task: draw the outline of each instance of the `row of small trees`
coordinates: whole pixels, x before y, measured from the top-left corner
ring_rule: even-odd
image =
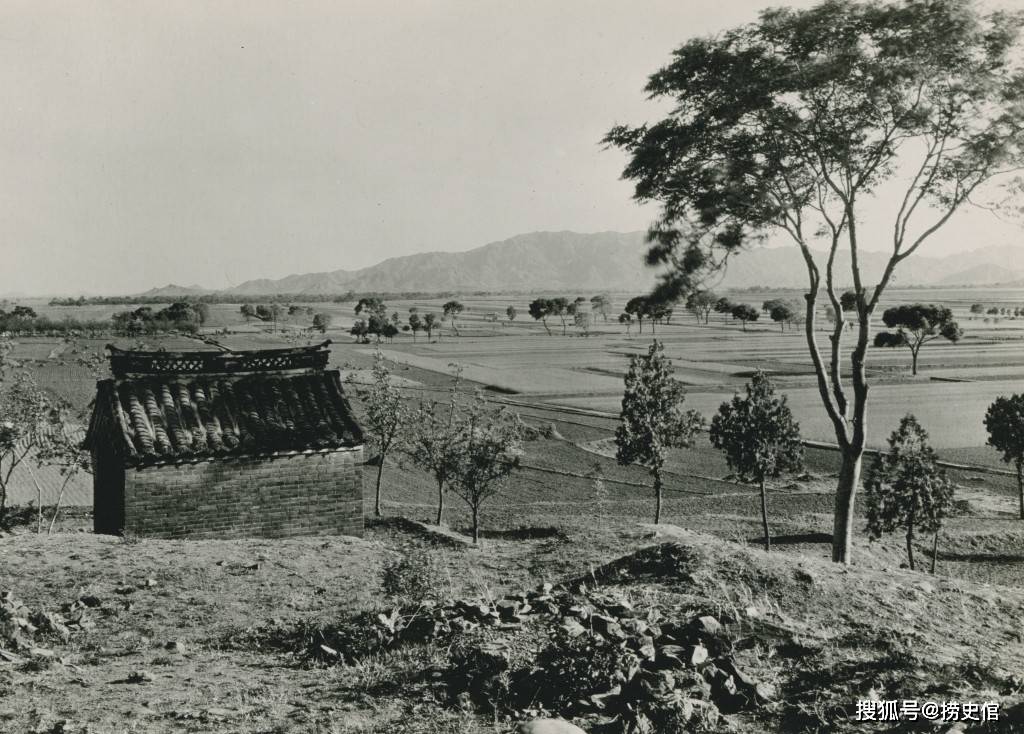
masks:
[[[467,399],[461,392],[458,372],[446,402],[421,401],[416,408],[409,407],[401,390],[394,384],[382,354],[378,351],[375,356],[370,387],[357,391],[366,411],[364,426],[378,451],[375,493],[375,516],[382,516],[381,486],[384,467],[389,456],[399,451],[432,476],[437,488],[436,524],[443,525],[446,493],[451,490],[466,503],[471,513],[474,543],[479,542],[481,509],[486,502],[501,491],[512,472],[519,467],[525,428],[518,415],[503,408],[492,408],[480,394]]]
[[[865,474],[866,528],[873,540],[897,530],[905,534],[909,567],[915,569],[913,544],[916,532],[933,534],[932,569],[934,573],[939,531],[953,508],[954,485],[938,465],[938,457],[928,441],[928,434],[912,414],[906,415],[888,439],[889,451],[878,455]],[[661,343],[655,340],[646,354],[633,357],[626,375],[619,426],[616,432],[617,460],[621,465],[640,464],[650,471],[655,497],[655,523],[661,522],[664,466],[669,448],[689,448],[706,424],[699,412],[684,410],[685,389],[672,375],[672,367]],[[802,437],[784,396],[777,396],[768,375],[758,371],[744,391],[721,405],[710,426],[711,445],[723,451],[729,466],[741,480],[755,482],[759,488],[765,549],[769,551],[771,543],[765,480],[803,469]],[[1002,452],[1004,461],[1015,465],[1021,517],[1024,521],[1024,394],[997,398],[989,408],[985,418],[989,444]]]
[[[465,306],[457,300],[451,300],[442,305],[442,316],[432,312],[420,314],[418,307],[411,307],[405,324],[396,310],[388,316],[388,307],[384,301],[376,297],[369,297],[358,300],[354,310],[357,318],[350,330],[350,334],[363,341],[369,341],[369,336],[375,336],[378,343],[383,339],[392,340],[400,331],[411,332],[414,342],[419,331],[426,332],[429,341],[436,329],[440,337],[443,321],[448,320],[454,334],[458,336],[458,319],[465,310]]]
[[[663,345],[655,339],[646,355],[634,356],[627,371],[619,425],[615,434],[617,462],[624,465],[639,464],[646,467],[651,474],[655,498],[655,524],[661,521],[663,497],[663,472],[668,450],[691,447],[699,433],[708,425],[697,411],[684,409],[685,387],[673,377],[671,360],[665,355]],[[766,480],[802,468],[802,446],[799,429],[783,397],[777,397],[769,378],[759,370],[746,389],[746,397],[736,395],[732,401],[722,404],[710,427],[711,442],[715,447],[724,451],[729,465],[743,481],[755,481],[760,488],[761,509],[766,549],[770,549]]]
[[[645,319],[651,324],[652,332],[655,332],[655,323],[669,323],[674,312],[672,304],[668,302],[648,296],[637,296],[628,300],[625,305],[623,311],[618,318],[619,322],[625,325],[628,333],[634,320],[638,325],[640,334],[643,334],[643,323]]]
[[[1016,317],[1024,316],[1024,308],[1020,307],[1005,307],[989,306],[979,303],[975,303],[971,305],[969,310],[972,316],[981,315],[995,316]]]
[[[596,295],[589,299],[578,297],[570,301],[567,297],[545,298],[537,298],[529,303],[528,312],[533,319],[541,321],[548,335],[552,335],[547,319],[556,317],[561,321],[562,335],[566,335],[567,325],[570,321],[577,327],[589,332],[592,314],[600,315],[606,323],[611,305],[611,299],[605,295]],[[514,307],[510,306],[506,311],[509,321],[513,321],[517,313]]]
[[[311,328],[324,333],[330,325],[332,319],[328,313],[316,312],[313,306],[293,304],[287,304],[274,301],[266,304],[259,304],[245,303],[240,306],[239,311],[247,323],[255,319],[264,322],[270,322],[275,329],[278,322],[296,318],[305,318],[310,319]],[[206,306],[201,303],[199,305]]]

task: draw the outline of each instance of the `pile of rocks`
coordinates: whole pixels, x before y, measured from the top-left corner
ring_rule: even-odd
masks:
[[[625,722],[635,731],[662,730],[667,715],[675,723],[716,720],[720,713],[731,713],[771,703],[777,696],[774,687],[751,676],[736,663],[729,625],[736,620],[708,615],[672,618],[651,605],[635,605],[619,596],[581,584],[572,589],[545,584],[532,591],[510,594],[498,600],[457,600],[379,615],[376,621],[381,639],[391,643],[454,638],[473,646],[473,655],[463,655],[448,672],[435,671],[435,677],[443,680],[452,699],[465,708],[483,706],[495,709],[503,708],[514,717],[549,714]],[[516,659],[524,637],[535,642],[528,660]]]

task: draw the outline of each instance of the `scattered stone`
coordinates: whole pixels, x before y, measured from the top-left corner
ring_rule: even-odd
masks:
[[[695,667],[700,665],[707,661],[709,655],[708,650],[705,646],[699,643],[692,647],[688,656],[690,664]]]
[[[496,603],[496,608],[499,614],[502,618],[507,619],[515,615],[521,605],[518,602],[506,599]]]
[[[640,656],[645,659],[651,661],[655,660],[656,656],[656,649],[652,638],[643,638],[643,641],[640,645],[637,651]]]
[[[755,693],[758,700],[766,703],[775,700],[777,693],[774,685],[764,682],[755,683]]]
[[[20,656],[3,649],[4,648],[0,648],[0,660],[2,660],[10,663],[19,664],[23,662],[23,658]]]
[[[697,627],[700,631],[710,635],[718,635],[722,630],[722,625],[714,616],[708,615],[697,618],[696,623]]]
[[[141,670],[143,671],[135,671],[130,674],[126,680],[128,683],[137,684],[141,684],[153,682],[156,679],[147,671]]]
[[[424,671],[428,677],[442,687],[455,705],[469,712],[488,701],[489,692],[508,684],[497,677],[512,669],[512,650],[520,650],[521,644],[505,645],[502,640],[531,625],[544,625],[556,647],[569,644],[578,652],[614,653],[615,669],[554,713],[586,715],[591,726],[600,727],[601,718],[624,723],[629,731],[654,733],[660,710],[679,722],[713,727],[721,712],[729,714],[778,700],[774,685],[758,681],[735,664],[734,651],[750,648],[727,636],[726,629],[739,620],[727,615],[704,615],[681,619],[666,618],[658,608],[634,605],[601,589],[580,584],[556,588],[546,583],[531,592],[510,594],[500,600],[448,600],[425,607],[391,610],[371,621],[383,646],[437,639],[448,645],[453,635],[473,634],[476,639],[464,639],[465,651],[449,671]],[[521,724],[517,731],[527,734],[574,732],[583,730],[563,720],[538,718]],[[340,661],[349,653],[324,645],[315,654],[323,660]],[[546,686],[546,672],[538,667],[528,674],[529,686]],[[514,718],[548,714],[550,710],[529,708],[513,712]],[[752,618],[762,616],[753,605],[743,615]],[[569,725],[572,729],[546,728]]]
[[[181,640],[171,640],[164,645],[165,649],[169,651],[181,654],[185,653],[187,648]]]
[[[152,578],[147,578],[144,583],[146,588],[152,588],[157,586],[157,581]]]
[[[566,617],[561,624],[561,628],[567,633],[570,638],[574,638],[586,633],[587,629],[574,618]]]
[[[628,618],[620,621],[620,625],[630,636],[639,636],[647,634],[650,626],[643,620],[632,618]]]
[[[79,598],[79,602],[86,607],[93,608],[101,606],[102,602],[99,598],[94,595],[86,595]]]
[[[659,656],[665,658],[675,661],[676,664],[682,665],[686,657],[685,649],[681,646],[673,644],[662,644],[658,650]]]
[[[587,734],[584,730],[573,724],[563,719],[533,719],[531,721],[520,723],[516,730],[517,734]]]

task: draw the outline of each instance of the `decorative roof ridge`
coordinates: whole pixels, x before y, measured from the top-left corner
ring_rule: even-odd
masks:
[[[107,344],[112,375],[119,380],[133,377],[183,375],[226,375],[246,373],[285,372],[322,372],[328,363],[330,339],[319,344],[307,346],[256,350],[200,351],[173,351],[161,350],[153,351],[123,350],[112,344]]]

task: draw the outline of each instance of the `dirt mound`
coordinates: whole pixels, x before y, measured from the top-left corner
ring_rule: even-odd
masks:
[[[450,707],[509,722],[533,716],[570,718],[591,734],[697,730],[713,726],[734,731],[861,731],[857,702],[916,700],[922,702],[965,702],[995,706],[1003,713],[998,721],[977,722],[964,731],[1017,731],[1022,724],[1024,684],[1018,670],[1024,651],[1019,625],[1024,598],[1020,590],[972,586],[919,573],[843,567],[825,561],[764,552],[671,526],[656,526],[664,542],[638,550],[576,578],[494,598],[448,600],[364,614],[301,640],[304,653],[319,662],[350,663],[423,647],[441,651],[439,659],[417,679],[433,699]]]
[[[967,727],[966,731],[1024,731],[1024,682],[1018,662],[1024,658],[1024,635],[1019,627],[1024,611],[1024,593],[1021,589],[968,583],[905,570],[846,567],[818,559],[766,553],[681,528],[658,526],[662,539],[674,541],[645,548],[592,571],[584,578],[608,588],[674,599],[678,605],[705,609],[736,622],[730,629],[740,640],[736,645],[754,647],[774,660],[774,671],[784,705],[777,709],[774,728],[854,730],[865,724],[856,720],[857,700],[896,700],[943,701],[995,702],[1005,714],[997,721]]]

